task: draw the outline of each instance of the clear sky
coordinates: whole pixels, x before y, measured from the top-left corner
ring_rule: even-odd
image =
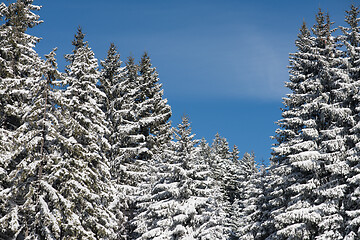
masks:
[[[217,132],[228,140],[231,146],[237,144],[242,154],[254,150],[257,160],[268,162],[273,141],[269,137],[274,134],[276,127],[274,122],[281,118],[282,99],[288,91],[284,86],[284,82],[288,80],[288,54],[295,51],[294,43],[303,19],[311,26],[314,24],[314,17],[319,7],[328,12],[336,27],[344,24],[344,13],[351,4],[360,5],[360,1],[348,0],[301,0],[296,1],[284,0],[259,0],[255,1],[227,0],[101,0],[66,0],[56,1],[35,0],[34,4],[44,6],[38,13],[44,22],[32,30],[31,34],[44,38],[36,47],[38,53],[43,56],[57,46],[58,61],[60,70],[64,70],[65,62],[62,55],[72,52],[71,42],[78,26],[82,26],[86,38],[98,59],[104,59],[111,41],[116,44],[123,61],[130,55],[139,60],[144,51],[149,52],[153,64],[157,69],[165,94],[173,111],[172,121],[174,126],[179,123],[181,117],[184,113],[189,115],[194,133],[199,138],[205,137],[210,143]]]

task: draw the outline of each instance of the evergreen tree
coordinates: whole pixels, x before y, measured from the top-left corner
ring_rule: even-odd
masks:
[[[124,77],[124,69],[125,68],[121,67],[122,62],[120,59],[120,55],[117,51],[116,47],[112,42],[109,49],[107,53],[107,58],[103,61],[100,62],[102,67],[101,72],[101,86],[106,95],[107,99],[105,110],[108,116],[110,123],[110,128],[112,128],[111,120],[113,108],[117,108],[116,100],[121,97],[118,84],[120,84]]]
[[[41,74],[40,67],[43,64],[34,49],[35,45],[40,39],[26,33],[28,29],[33,27],[40,23],[39,16],[31,12],[41,8],[32,4],[32,1],[18,1],[7,4],[0,3],[0,19],[1,23],[0,30],[0,177],[0,191],[9,189],[13,183],[8,177],[9,175],[25,157],[26,153],[18,148],[18,141],[16,132],[24,123],[25,116],[31,108],[36,95],[33,91],[33,87],[39,85]],[[1,212],[0,218],[8,211],[5,210]]]
[[[359,153],[358,144],[360,139],[359,136],[359,120],[360,122],[359,113],[359,91],[360,87],[359,82],[360,70],[359,66],[360,52],[360,45],[359,8],[352,5],[350,10],[346,12],[345,22],[347,23],[348,27],[340,27],[343,33],[341,39],[346,49],[341,70],[343,70],[347,77],[343,84],[343,87],[346,92],[346,102],[350,109],[351,109],[353,118],[356,124],[353,128],[350,129],[350,134],[347,138],[347,144],[349,147],[349,155],[347,159],[348,167],[344,169],[347,174],[347,185],[349,189],[347,191],[348,195],[344,199],[344,206],[346,214],[346,234],[345,239],[355,239],[360,237],[358,219],[360,218],[359,203],[358,199],[359,183],[358,179],[359,175]]]
[[[100,75],[98,68],[97,60],[94,55],[87,42],[79,43],[83,36],[80,28],[73,42],[74,48],[73,55],[67,55],[70,63],[67,67],[67,75],[64,83],[68,86],[64,92],[61,101],[61,110],[66,120],[62,124],[62,134],[67,140],[65,143],[66,152],[63,157],[68,171],[62,174],[63,178],[68,179],[63,185],[61,190],[66,192],[67,198],[70,202],[75,203],[72,213],[77,216],[78,222],[70,232],[78,238],[108,238],[112,239],[116,238],[123,224],[123,219],[122,215],[119,211],[122,207],[119,202],[119,194],[111,180],[110,171],[110,164],[106,155],[110,148],[109,144],[105,137],[109,133],[108,124],[105,118],[105,114],[101,108],[101,104],[105,98],[105,94],[97,87]]]
[[[140,93],[136,101],[142,105],[139,114],[140,131],[146,138],[146,144],[151,153],[154,154],[161,151],[164,146],[171,140],[171,123],[168,121],[172,114],[170,106],[167,104],[167,100],[163,98],[162,84],[158,84],[159,78],[155,68],[152,67],[150,58],[146,52],[145,52],[140,61],[139,72]]]
[[[187,117],[183,117],[182,122],[175,131],[175,136],[178,142],[174,142],[174,148],[168,150],[163,161],[157,168],[159,172],[157,181],[153,187],[151,193],[148,197],[150,203],[145,210],[138,215],[135,222],[137,227],[136,231],[139,235],[138,239],[226,239],[226,230],[222,225],[222,220],[224,214],[217,200],[219,194],[214,185],[209,173],[209,166],[204,162],[199,159],[198,152],[195,147],[198,141],[193,139],[194,135],[191,132],[190,124]]]
[[[208,143],[207,143],[205,138],[202,138],[199,143],[198,150],[200,156],[210,167],[211,161],[210,163],[211,157],[211,148]]]
[[[82,48],[88,43],[84,41],[85,35],[82,31],[81,25],[80,27],[79,25],[76,34],[74,35],[74,39],[72,42],[72,46],[73,44],[74,48],[72,52],[72,54],[67,54],[66,53],[65,58],[71,65],[75,60],[75,54],[77,53],[78,49]],[[67,71],[69,70],[67,66],[66,72]]]
[[[0,128],[12,131],[22,124],[21,117],[25,114],[24,109],[26,109],[32,98],[30,89],[41,75],[40,72],[41,61],[34,49],[35,44],[39,41],[39,38],[27,34],[26,31],[40,23],[39,16],[31,12],[41,8],[32,4],[33,1],[27,1],[19,0],[14,3],[9,3],[8,7],[3,3],[1,3],[0,12],[1,19],[3,23],[0,27]],[[8,142],[5,138],[4,142]]]
[[[42,170],[48,161],[56,161],[56,152],[57,126],[53,124],[56,117],[54,108],[50,101],[54,99],[49,89],[49,85],[53,80],[54,73],[52,73],[49,67],[49,60],[44,71],[46,79],[37,78],[29,92],[34,96],[34,103],[23,117],[24,124],[16,129],[14,138],[16,139],[13,151],[7,152],[9,161],[7,166],[3,166],[8,170],[4,176],[8,183],[5,188],[1,193],[1,229],[4,229],[2,238],[18,238],[30,236],[32,237],[41,236],[41,231],[48,226],[41,227],[43,220],[41,214],[36,215],[36,211],[40,209],[40,194],[38,195],[40,187],[40,180],[42,176]],[[53,51],[48,57],[53,56]]]
[[[239,188],[240,197],[236,199],[232,206],[233,214],[228,217],[232,220],[234,226],[233,229],[235,239],[240,239],[249,240],[258,239],[259,233],[261,230],[261,225],[258,223],[261,223],[262,211],[261,206],[266,204],[266,199],[264,195],[266,180],[266,171],[263,170],[259,172],[255,168],[255,161],[250,161],[253,165],[244,164],[241,166],[247,166],[247,168],[243,168],[242,174],[240,176],[241,180],[240,181],[241,184]]]
[[[344,227],[343,197],[346,191],[345,177],[348,170],[346,159],[348,147],[346,137],[351,126],[355,123],[352,117],[346,101],[347,93],[344,89],[344,76],[339,69],[343,52],[337,49],[336,38],[332,37],[331,23],[328,16],[319,10],[316,19],[316,23],[312,29],[313,36],[303,23],[296,45],[298,49],[297,53],[290,55],[290,81],[285,85],[293,91],[284,100],[283,119],[278,123],[281,128],[277,130],[276,138],[278,143],[274,149],[272,160],[274,164],[271,170],[270,184],[267,188],[265,193],[268,204],[262,209],[264,221],[262,225],[262,230],[256,236],[261,239],[266,237],[280,239],[312,239],[316,237],[320,239],[339,239],[343,237]]]
[[[124,79],[114,87],[114,95],[118,96],[111,105],[112,106],[111,121],[113,124],[113,133],[111,137],[113,143],[112,148],[112,152],[114,156],[112,160],[114,170],[122,183],[131,186],[136,187],[147,179],[148,166],[150,165],[151,155],[150,151],[147,147],[146,142],[146,137],[141,133],[139,119],[140,121],[139,113],[143,107],[142,104],[137,102],[140,92],[138,76],[138,67],[134,62],[133,58],[129,56],[125,69]]]
[[[214,178],[217,182],[222,190],[224,199],[228,203],[229,207],[235,200],[237,194],[238,176],[237,176],[240,169],[239,161],[233,159],[238,158],[237,153],[237,146],[232,154],[229,150],[229,145],[226,139],[222,137],[217,133],[211,147],[210,165]],[[231,210],[227,210],[228,213]]]
[[[144,156],[150,155],[148,150],[145,146],[145,137],[140,132],[140,126],[138,117],[138,113],[141,105],[136,103],[139,94],[138,67],[134,62],[133,58],[129,57],[127,62],[125,68],[121,67],[120,55],[117,53],[115,45],[111,43],[107,58],[102,63],[103,68],[101,78],[102,87],[107,97],[106,114],[109,125],[110,132],[108,138],[111,147],[109,156],[111,165],[111,171],[120,192],[124,193],[123,201],[124,205],[122,209],[127,218],[126,228],[125,233],[131,237],[133,229],[130,223],[137,211],[136,200],[142,193],[145,185],[141,183],[147,182],[149,169],[149,162],[145,161]]]

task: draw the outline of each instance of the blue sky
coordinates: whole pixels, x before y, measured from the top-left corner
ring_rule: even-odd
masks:
[[[167,99],[172,107],[173,113],[172,121],[174,126],[178,124],[183,113],[189,115],[194,133],[199,138],[205,137],[210,143],[217,132],[228,140],[231,146],[237,144],[242,154],[254,150],[257,160],[268,162],[273,141],[269,137],[274,134],[276,127],[274,122],[281,118],[282,97],[288,92],[283,83],[288,80],[288,54],[295,51],[294,43],[303,19],[311,26],[314,24],[314,17],[319,7],[329,12],[331,19],[335,22],[334,26],[344,25],[344,12],[352,4],[359,5],[360,1],[348,0],[304,0],[300,1],[276,0],[241,1],[237,0],[185,0],[181,1],[165,0],[75,0],[48,1],[42,0],[35,0],[34,4],[44,6],[39,13],[44,23],[31,30],[31,34],[44,38],[36,47],[38,53],[43,56],[57,46],[59,69],[64,70],[65,62],[62,55],[72,52],[71,42],[78,26],[82,26],[86,38],[98,59],[104,59],[111,41],[116,44],[123,61],[131,54],[138,60],[144,51],[148,51],[157,70]]]

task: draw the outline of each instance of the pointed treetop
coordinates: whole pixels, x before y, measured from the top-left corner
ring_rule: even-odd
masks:
[[[101,65],[108,74],[114,74],[120,67],[122,62],[120,60],[120,56],[114,43],[111,43],[108,51],[106,59],[103,61],[101,61]],[[111,77],[109,76],[104,76],[107,77]]]
[[[310,32],[310,31],[307,26],[305,21],[304,20],[300,29],[300,33],[298,35],[299,38],[305,37],[309,37],[311,33]]]
[[[140,62],[140,70],[139,68],[140,75],[142,75],[145,80],[146,78],[145,82],[147,82],[151,84],[158,82],[158,75],[156,71],[156,68],[152,66],[151,60],[147,52],[144,52]]]
[[[176,136],[175,136],[177,140],[181,141],[188,137],[191,139],[195,136],[190,134],[192,130],[190,124],[189,118],[187,115],[183,115],[181,119],[182,119],[182,122],[179,124],[177,129],[175,129]]]
[[[56,80],[60,78],[61,78],[61,74],[58,70],[58,65],[56,61],[56,54],[57,48],[54,48],[49,54],[45,55],[46,59],[46,63],[45,61],[43,72],[45,76],[48,81],[48,83],[52,83]]]
[[[235,145],[234,145],[231,152],[231,157],[230,159],[234,162],[238,162],[239,158],[239,150],[237,146]]]
[[[219,156],[221,158],[225,159],[229,159],[229,146],[227,141],[226,138],[222,137],[221,137],[219,133],[216,133],[215,138],[211,146],[215,154]]]
[[[131,56],[130,55],[127,59],[126,64],[127,74],[130,81],[135,81],[137,78],[138,67],[135,63],[135,61],[133,57]]]
[[[106,63],[112,63],[112,65],[120,66],[119,65],[119,63],[120,55],[117,50],[117,48],[114,43],[110,43],[110,45],[109,49],[107,53],[107,57],[103,63],[102,62],[102,66],[107,65]]]
[[[150,58],[147,52],[145,51],[143,55],[142,56],[140,64],[141,63],[140,65],[143,66],[151,67],[152,63],[151,65],[151,61]]]
[[[300,34],[299,32],[298,37],[295,41],[295,44],[299,50],[303,52],[307,52],[308,51],[310,46],[311,46],[311,39],[310,41],[311,34],[309,29],[308,29],[305,21],[304,20],[300,29]]]
[[[316,23],[313,27],[312,30],[315,36],[317,37],[318,45],[321,48],[325,48],[325,47],[328,43],[329,38],[330,40],[331,33],[335,30],[330,30],[331,26],[334,23],[330,21],[330,18],[328,13],[325,15],[323,11],[320,8],[318,12],[316,15]]]
[[[41,6],[32,5],[33,1],[34,0],[18,0],[14,3],[10,3],[7,9],[7,10],[4,15],[6,20],[8,20],[8,25],[15,27],[14,30],[16,29],[17,31],[22,32],[26,32],[28,28],[32,28],[37,25],[43,22],[42,20],[39,20],[40,16],[32,12],[32,11],[36,11],[40,10]]]
[[[131,55],[129,56],[128,56],[126,64],[129,65],[135,65],[135,60],[133,56]]]
[[[182,122],[178,125],[177,130],[175,127],[174,129],[175,139],[178,140],[178,151],[184,154],[190,154],[194,147],[198,142],[197,140],[194,140],[195,134],[192,134],[192,130],[190,124],[189,117],[183,114],[182,118]]]
[[[359,13],[360,12],[359,7],[355,7],[354,5],[351,5],[351,10],[347,11],[344,11],[348,14],[345,17],[345,22],[349,24],[350,27],[354,29],[354,28],[358,28],[359,25],[358,24],[360,20],[358,17]]]
[[[75,47],[74,52],[85,45],[86,45],[86,41],[85,43],[84,40],[85,35],[82,31],[82,30],[81,26],[78,26],[77,33],[73,36],[75,37],[73,41],[72,40],[72,45]]]
[[[110,92],[107,91],[110,91],[111,87],[116,85],[120,80],[121,76],[121,67],[122,61],[120,61],[120,55],[117,51],[117,49],[114,43],[111,43],[110,46],[109,50],[108,50],[106,59],[100,63],[103,68],[102,68],[101,72],[102,74],[101,79],[101,83],[105,89],[105,90],[109,96]]]
[[[342,28],[341,26],[341,30],[348,36],[348,40],[352,46],[356,47],[360,46],[360,28],[359,24],[360,20],[359,15],[360,12],[359,7],[355,7],[354,5],[351,5],[351,10],[345,12],[348,14],[345,17],[345,22],[351,27],[349,28]],[[346,31],[350,31],[350,33],[346,33]]]

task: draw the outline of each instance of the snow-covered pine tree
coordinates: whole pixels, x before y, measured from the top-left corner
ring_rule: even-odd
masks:
[[[229,161],[228,161],[230,156],[229,147],[226,139],[221,137],[217,132],[211,146],[211,153],[209,161],[209,165],[210,165],[213,177],[217,182],[221,188],[223,192],[226,199],[228,199],[228,196],[225,189],[226,189],[225,184],[226,184],[223,180],[226,173],[227,168]]]
[[[134,62],[133,58],[129,57],[126,65],[123,79],[111,87],[113,100],[110,104],[110,108],[108,114],[112,129],[110,140],[112,144],[111,148],[112,154],[112,158],[111,160],[114,173],[120,182],[130,186],[137,186],[139,182],[142,182],[144,173],[145,172],[139,169],[147,163],[143,160],[149,159],[150,154],[145,142],[145,136],[140,133],[140,127],[138,113],[140,111],[141,105],[136,102],[140,91],[138,81],[138,67]]]
[[[167,104],[167,100],[162,98],[163,92],[159,83],[156,71],[152,66],[148,55],[144,54],[139,66],[134,63],[134,59],[129,56],[121,82],[118,82],[113,88],[113,100],[109,114],[113,130],[111,135],[112,147],[112,168],[120,185],[121,185],[129,199],[128,207],[125,211],[129,221],[136,215],[137,209],[137,204],[141,204],[139,197],[149,191],[150,175],[151,169],[154,165],[153,157],[161,152],[162,148],[169,143],[171,136],[170,122],[167,122],[171,115],[171,109]],[[128,232],[132,236],[132,229],[129,225]]]
[[[261,225],[259,224],[262,220],[261,218],[263,215],[261,207],[263,204],[267,204],[266,199],[264,196],[266,180],[266,172],[264,168],[260,171],[255,171],[250,174],[254,166],[244,170],[240,189],[241,194],[240,198],[236,200],[232,206],[233,208],[233,215],[230,216],[235,224],[234,234],[238,239],[251,240],[255,239],[259,239],[258,234],[261,230]]]
[[[351,113],[346,101],[348,92],[344,89],[346,77],[339,68],[341,61],[342,52],[337,49],[336,39],[332,35],[331,23],[328,16],[320,10],[316,16],[316,23],[312,29],[313,36],[303,23],[296,45],[299,50],[290,56],[290,81],[285,85],[293,91],[284,100],[283,118],[278,123],[281,128],[276,131],[276,138],[278,142],[273,149],[273,160],[274,165],[270,170],[270,184],[266,189],[265,195],[267,204],[262,207],[263,214],[262,231],[258,231],[256,238],[263,239],[267,237],[277,239],[312,239],[316,237],[320,239],[342,239],[344,232],[344,220],[343,201],[346,190],[345,176],[349,173],[346,161],[347,149],[347,135],[349,130],[354,123]]]
[[[211,146],[212,147],[212,151],[222,159],[230,159],[230,150],[229,145],[226,139],[220,136],[219,133],[216,133],[215,138]]]
[[[7,176],[10,183],[8,187],[0,193],[1,197],[1,201],[0,205],[1,211],[0,225],[2,230],[0,234],[2,239],[47,239],[51,238],[60,239],[62,227],[58,223],[63,220],[61,209],[68,202],[63,202],[58,191],[54,189],[54,171],[57,165],[61,160],[61,150],[59,132],[59,116],[55,107],[56,97],[56,93],[50,90],[50,86],[61,74],[56,70],[55,53],[54,51],[47,55],[47,60],[42,68],[43,77],[33,81],[33,85],[30,91],[33,98],[33,104],[23,117],[24,124],[15,130],[15,144],[14,151],[10,154],[11,160],[18,163],[14,168],[9,171]]]
[[[340,69],[344,70],[348,78],[346,84],[344,84],[344,89],[346,89],[347,104],[352,111],[353,118],[357,124],[350,130],[350,135],[347,139],[347,144],[349,147],[349,155],[348,160],[349,168],[345,170],[349,171],[347,178],[348,194],[344,202],[346,214],[346,234],[345,239],[356,239],[360,237],[359,231],[360,227],[359,221],[360,217],[359,186],[359,144],[360,138],[359,134],[360,130],[359,106],[360,100],[359,96],[360,84],[359,80],[360,78],[360,43],[359,8],[353,5],[352,5],[349,11],[346,11],[345,21],[348,26],[339,28],[342,30],[343,35],[340,37],[346,49],[345,54],[344,63]]]
[[[255,173],[258,172],[257,167],[257,165],[255,161],[255,156],[254,152],[248,153],[247,151],[243,156],[241,160],[239,160],[240,167],[241,169],[244,173],[246,177],[250,177],[251,176]]]
[[[207,142],[205,138],[202,138],[199,142],[199,144],[197,148],[201,158],[210,165],[211,153],[211,148]]]
[[[111,44],[107,57],[101,64],[103,66],[101,78],[102,88],[107,96],[106,113],[110,132],[108,138],[111,147],[109,156],[112,175],[117,184],[118,190],[125,195],[123,201],[124,205],[122,210],[127,218],[126,229],[125,231],[128,236],[132,237],[132,227],[130,224],[137,210],[136,205],[136,200],[142,193],[146,184],[142,184],[148,180],[149,166],[148,157],[150,154],[145,142],[145,136],[140,133],[140,127],[138,115],[142,104],[137,104],[136,100],[139,95],[138,67],[135,63],[133,58],[129,57],[125,67],[121,67],[121,63],[120,56],[117,52],[115,45]]]
[[[232,231],[232,239],[252,239],[256,232],[257,228],[256,224],[259,219],[258,218],[261,214],[257,206],[263,198],[262,199],[263,181],[265,171],[261,172],[258,171],[254,153],[248,153],[246,152],[241,159],[237,160],[238,168],[236,168],[237,171],[233,173],[237,177],[236,196],[231,206],[231,210],[228,216]],[[232,152],[236,151],[237,147],[235,145]]]
[[[171,124],[169,121],[172,113],[170,107],[167,103],[167,99],[163,99],[163,93],[162,86],[159,82],[158,74],[152,64],[149,55],[145,52],[141,59],[139,67],[139,84],[140,92],[139,98],[135,100],[142,105],[138,116],[140,125],[140,131],[146,138],[146,144],[151,153],[155,154],[161,151],[164,146],[171,140]]]
[[[73,44],[74,48],[72,52],[72,54],[67,54],[64,56],[67,62],[68,60],[69,64],[73,63],[75,60],[75,55],[77,51],[80,48],[82,48],[88,43],[84,41],[85,35],[82,31],[82,27],[80,26],[78,26],[76,34],[74,35],[74,39],[72,42],[72,46]],[[67,67],[66,71],[70,70]]]
[[[139,234],[138,239],[227,239],[227,231],[222,222],[224,214],[217,200],[219,196],[219,192],[214,181],[211,177],[209,166],[200,157],[199,153],[196,148],[197,140],[194,140],[189,121],[187,117],[182,117],[182,123],[178,125],[178,129],[174,130],[177,141],[173,143],[173,148],[165,151],[163,161],[158,161],[158,178],[153,187],[151,192],[148,197],[149,202],[143,210],[136,218],[134,222],[137,227],[136,232]]]
[[[225,201],[226,201],[231,205],[234,201],[237,196],[237,192],[238,178],[237,174],[240,170],[240,166],[238,161],[233,159],[239,158],[236,156],[237,146],[232,154],[229,149],[229,145],[226,139],[222,137],[217,133],[211,147],[211,156],[209,162],[214,178],[218,183],[223,192],[223,196]]]
[[[120,183],[127,187],[127,194],[134,197],[140,194],[140,190],[138,187],[148,179],[148,175],[151,158],[152,155],[147,147],[146,141],[146,137],[141,133],[138,113],[142,110],[142,104],[136,101],[139,99],[140,92],[138,76],[138,67],[135,63],[133,58],[129,57],[126,63],[124,78],[121,82],[116,85],[113,94],[118,98],[115,98],[112,104],[111,121],[113,125],[113,133],[111,137],[114,144],[112,146],[112,151],[113,155],[112,164],[114,171]]]
[[[105,107],[105,112],[106,112],[110,122],[110,128],[112,128],[111,123],[111,114],[112,109],[117,107],[115,102],[121,95],[118,90],[118,84],[120,84],[124,77],[124,69],[122,66],[121,68],[122,62],[120,59],[120,55],[117,51],[115,44],[111,42],[109,49],[107,53],[107,58],[103,61],[100,62],[102,67],[101,72],[101,87],[106,94],[107,100]]]
[[[41,60],[34,49],[35,44],[39,41],[39,38],[27,34],[26,31],[40,23],[39,16],[31,12],[34,10],[39,10],[40,7],[33,5],[31,1],[18,0],[14,3],[10,3],[7,7],[4,2],[0,4],[0,13],[2,24],[0,27],[0,113],[0,129],[13,130],[22,124],[21,120],[27,106],[32,98],[29,90],[33,84],[34,78],[40,77],[40,67],[42,64]]]
[[[62,135],[67,139],[64,143],[65,152],[63,156],[65,171],[59,171],[63,183],[60,190],[65,194],[68,201],[74,204],[71,213],[77,225],[69,226],[67,233],[74,238],[85,238],[94,239],[105,238],[114,239],[118,237],[119,231],[124,223],[122,215],[119,211],[121,209],[119,193],[111,180],[110,171],[110,164],[106,155],[110,148],[109,144],[105,137],[109,132],[105,115],[100,106],[106,96],[97,86],[100,76],[97,60],[87,42],[80,43],[84,37],[80,27],[73,42],[74,48],[73,53],[66,56],[70,63],[67,67],[67,72],[64,83],[67,87],[62,94],[60,107],[65,119],[62,123]]]
[[[234,145],[230,154],[230,160],[233,162],[238,162],[239,158],[239,154],[240,152],[237,146],[235,145]]]
[[[16,157],[12,156],[17,149],[14,139],[15,131],[23,124],[24,116],[30,109],[34,96],[31,90],[33,86],[38,84],[39,79],[41,75],[40,70],[42,63],[34,48],[39,39],[26,33],[28,29],[33,27],[40,23],[39,16],[33,13],[34,10],[38,10],[41,8],[32,4],[33,1],[20,1],[10,2],[7,6],[4,2],[0,4],[0,19],[1,23],[0,30],[0,177],[0,190],[10,187],[11,183],[7,181],[7,176],[11,171],[15,169],[23,156]]]
[[[231,237],[236,239],[235,234],[237,224],[237,219],[233,218],[235,213],[233,212],[238,210],[238,207],[236,207],[236,203],[239,200],[242,193],[240,188],[242,183],[242,171],[240,163],[237,159],[238,159],[238,150],[236,146],[234,148],[232,152],[230,152],[228,143],[226,139],[222,137],[217,133],[211,147],[210,158],[208,159],[208,163],[210,167],[212,175],[216,182],[221,194],[219,195],[222,197],[217,200],[221,201],[222,210],[226,213],[224,224],[227,228],[231,230]]]

